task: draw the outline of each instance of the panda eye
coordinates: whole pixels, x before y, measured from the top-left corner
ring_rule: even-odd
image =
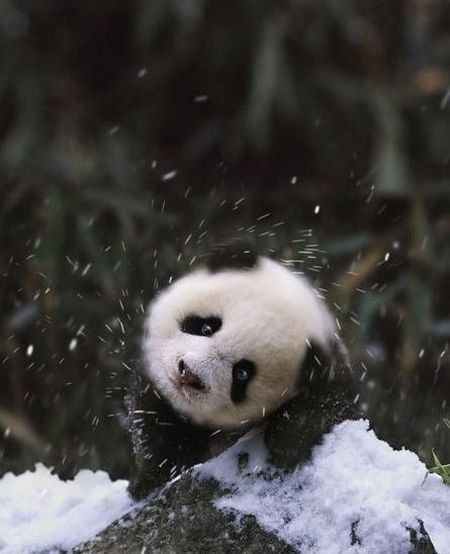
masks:
[[[233,365],[232,376],[231,398],[233,402],[237,403],[241,402],[245,399],[247,386],[256,373],[256,368],[254,363],[246,359],[242,359]]]
[[[243,359],[236,363],[233,367],[233,376],[234,380],[238,382],[243,383],[249,380],[254,375],[255,371],[255,364],[249,360]]]
[[[182,332],[190,334],[199,336],[210,337],[220,329],[222,325],[222,321],[220,318],[212,316],[210,317],[203,317],[191,315],[183,319],[180,326]]]

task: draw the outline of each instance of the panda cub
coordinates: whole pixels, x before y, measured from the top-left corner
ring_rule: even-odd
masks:
[[[130,484],[130,492],[136,498],[141,498],[186,468],[217,454],[253,426],[266,422],[265,439],[273,462],[285,466],[291,466],[308,457],[310,450],[336,422],[359,416],[350,370],[345,358],[345,353],[336,336],[333,318],[308,281],[270,259],[256,255],[247,250],[238,252],[218,250],[203,267],[178,280],[157,296],[148,309],[139,371],[135,375],[127,397],[128,415],[137,470]]]

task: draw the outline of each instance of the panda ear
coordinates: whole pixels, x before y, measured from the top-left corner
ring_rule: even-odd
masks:
[[[299,376],[297,385],[299,390],[306,388],[310,389],[315,387],[327,385],[331,381],[337,377],[341,377],[343,373],[347,374],[351,371],[346,350],[342,343],[335,339],[329,346],[322,346],[314,341],[307,341],[307,348],[299,370]]]
[[[214,245],[212,251],[208,255],[206,259],[206,267],[212,272],[217,272],[228,269],[236,269],[251,270],[257,265],[258,257],[254,245],[247,241],[240,239],[231,239],[231,240],[219,242]]]

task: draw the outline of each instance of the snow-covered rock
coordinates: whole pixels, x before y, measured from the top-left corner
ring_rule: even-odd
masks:
[[[426,468],[414,453],[405,450],[397,451],[376,437],[365,420],[343,422],[334,428],[314,450],[310,462],[291,471],[279,471],[269,464],[261,430],[253,430],[220,456],[197,467],[167,485],[161,493],[134,507],[126,492],[127,481],[112,482],[104,472],[83,471],[72,481],[64,482],[41,465],[21,476],[5,475],[0,481],[0,554],[22,554],[60,548],[69,549],[93,536],[117,518],[122,517],[88,543],[77,548],[79,552],[223,552],[294,552],[326,554],[342,553],[369,554],[431,553],[435,551],[426,530],[439,554],[450,554],[450,490],[437,475],[426,475]]]
[[[260,436],[246,437],[219,457],[202,465],[197,471],[200,475],[212,477],[232,491],[216,500],[216,506],[221,509],[231,509],[238,513],[254,515],[262,527],[303,552],[327,553],[362,552],[369,554],[390,553],[407,553],[410,548],[410,529],[419,530],[419,520],[423,522],[439,554],[450,554],[450,488],[446,487],[439,476],[430,473],[424,481],[427,470],[416,454],[406,450],[396,451],[385,442],[378,439],[365,420],[345,422],[336,426],[333,431],[324,437],[323,443],[314,450],[311,462],[288,473],[283,474],[267,465],[265,448]]]

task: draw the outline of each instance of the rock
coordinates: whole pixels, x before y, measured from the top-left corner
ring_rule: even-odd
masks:
[[[415,529],[408,529],[410,533],[412,547],[409,554],[437,554],[435,549],[429,536],[425,529],[423,522],[419,520],[419,529],[418,533]]]
[[[238,516],[218,510],[214,507],[212,500],[221,494],[219,485],[212,479],[199,481],[187,473],[158,498],[148,500],[139,508],[131,514],[114,523],[93,540],[75,550],[76,552],[89,553],[153,553],[229,553],[234,552],[259,553],[295,553],[294,549],[260,528],[253,516]]]
[[[273,553],[294,553],[296,550],[259,526],[254,516],[240,516],[216,509],[212,502],[225,492],[214,479],[198,480],[189,472],[155,498],[147,500],[133,512],[110,526],[94,539],[76,549],[78,553],[90,554],[109,553],[146,554],[171,553],[215,553],[219,554],[244,552],[248,554]],[[437,554],[421,521],[419,531],[410,528],[411,546],[410,554]],[[360,543],[356,522],[349,531],[353,544]]]

